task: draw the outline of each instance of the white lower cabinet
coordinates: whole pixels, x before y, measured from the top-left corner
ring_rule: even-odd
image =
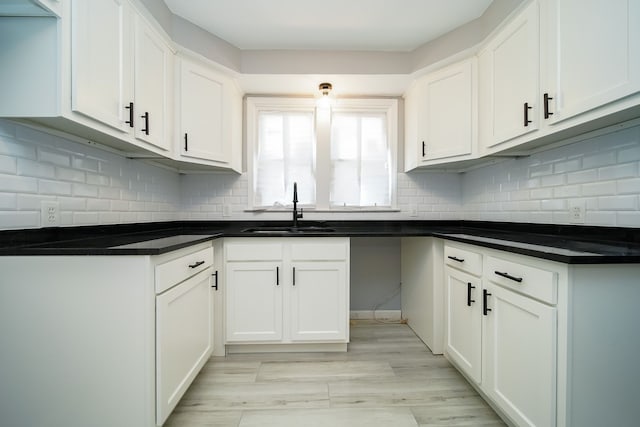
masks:
[[[446,266],[445,273],[445,295],[446,307],[445,311],[446,337],[445,347],[448,357],[454,359],[458,366],[466,372],[469,377],[480,384],[481,379],[481,345],[482,329],[481,306],[481,290],[480,279]]]
[[[226,288],[226,341],[227,345],[244,344],[348,343],[349,273],[349,238],[281,238],[225,238]]]
[[[556,376],[556,308],[542,303],[489,282],[484,289],[487,313],[484,317],[483,388],[489,397],[519,425],[526,426],[556,426],[556,398],[555,394]]]
[[[282,288],[279,282],[279,275],[282,268],[281,263],[275,262],[238,262],[228,263],[226,269],[227,286],[226,335],[228,342],[241,341],[267,341],[278,342],[282,340]]]
[[[0,374],[3,392],[0,401],[0,424],[8,426],[44,426],[149,427],[162,425],[211,354],[212,346],[212,274],[213,252],[210,241],[160,255],[0,256],[0,349]]]
[[[444,329],[443,323],[444,303],[442,280],[443,270],[442,252],[443,244],[441,239],[419,236],[401,238],[401,310],[403,318],[420,339],[429,347],[433,354],[442,354]]]
[[[547,427],[556,425],[556,341],[557,333],[556,312],[558,276],[562,268],[555,264],[507,254],[506,259],[481,248],[463,244],[447,242],[445,246],[445,284],[446,290],[445,327],[445,354],[490,400],[505,415],[518,426],[534,426]]]
[[[445,324],[445,355],[511,425],[533,427],[598,427],[603,425],[632,426],[640,419],[640,407],[635,404],[639,396],[640,370],[635,368],[640,350],[640,340],[629,338],[637,335],[634,328],[640,321],[640,312],[635,305],[640,295],[639,278],[640,264],[567,264],[458,242],[444,241],[444,281],[446,287]]]
[[[212,338],[213,316],[211,293],[211,271],[210,263],[208,268],[161,294],[156,297],[156,366],[157,420],[158,424],[164,423],[179,401],[212,352]]]
[[[291,327],[290,332],[292,341],[324,341],[331,340],[344,341],[347,336],[345,319],[348,319],[347,294],[348,290],[347,281],[347,267],[344,261],[300,261],[292,263],[292,284],[290,298],[290,316]]]

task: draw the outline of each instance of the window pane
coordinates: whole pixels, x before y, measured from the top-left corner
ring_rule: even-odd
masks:
[[[387,207],[391,205],[391,193],[390,189],[391,177],[389,144],[387,139],[386,114],[376,114],[364,113],[333,113],[331,129],[331,153],[332,169],[330,201],[332,206],[383,206]]]
[[[315,203],[314,152],[314,117],[312,112],[260,112],[258,116],[258,137],[256,155],[254,167],[254,206],[286,206],[292,204],[293,194],[293,183],[298,182],[298,197],[301,204],[311,205]]]
[[[357,159],[359,156],[359,144],[358,131],[359,121],[357,115],[345,114],[337,114],[332,117],[331,142],[331,148],[332,158],[337,159]]]

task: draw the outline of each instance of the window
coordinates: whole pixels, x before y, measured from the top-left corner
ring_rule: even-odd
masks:
[[[247,135],[250,208],[284,209],[292,204],[293,183],[297,181],[299,204],[318,210],[390,209],[395,207],[396,146],[397,134],[397,101],[392,99],[339,100],[332,109],[316,108],[314,99],[262,98],[247,98]]]
[[[254,186],[255,190],[254,206],[284,206],[291,202],[293,191],[293,182],[297,181],[300,188],[300,204],[313,204],[315,200],[314,155],[314,118],[312,112],[276,112],[266,111],[258,113],[258,149],[256,154]]]
[[[337,112],[332,115],[331,126],[331,177],[330,206],[354,206],[369,207],[382,206],[391,207],[390,168],[391,159],[386,127],[386,115],[379,113]]]

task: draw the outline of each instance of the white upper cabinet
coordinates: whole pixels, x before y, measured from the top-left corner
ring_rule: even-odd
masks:
[[[61,0],[5,0],[0,3],[0,16],[32,16],[36,17],[43,16],[60,16]]]
[[[139,15],[134,13],[125,0],[100,0],[89,2],[75,0],[72,5],[72,110],[92,118],[124,133],[134,133],[135,143],[149,149],[149,144],[164,151],[169,151],[171,145],[168,109],[171,91],[172,53],[167,43]]]
[[[125,133],[134,125],[129,122],[129,113],[127,109],[133,100],[132,17],[130,7],[125,0],[99,0],[91,1],[73,0],[71,14],[72,22],[71,26],[72,42],[71,54],[72,66],[72,100],[71,109]]]
[[[479,127],[482,141],[489,147],[536,130],[539,126],[539,111],[540,107],[539,96],[539,35],[538,4],[534,1],[518,16],[505,27],[479,54],[479,72],[480,90]]]
[[[496,34],[479,53],[479,139],[481,156],[516,147],[521,151],[550,143],[636,117],[640,97],[640,4],[632,0],[592,0],[588,1],[568,0],[540,0],[526,3],[523,9]]]
[[[136,122],[134,126],[137,139],[153,145],[166,151],[170,151],[171,147],[172,113],[171,105],[173,89],[173,53],[163,38],[158,35],[139,15],[135,17],[135,41],[134,90],[135,108],[134,115]]]
[[[546,6],[542,30],[547,40],[547,59],[543,89],[554,98],[550,106],[552,115],[548,118],[551,123],[556,123],[638,92],[640,88],[640,3],[636,0],[548,0],[542,3]]]
[[[444,68],[421,78],[407,95],[405,130],[406,149],[405,154],[405,170],[410,170],[416,167],[438,163],[468,159],[474,152],[476,144],[477,108],[476,59],[472,58]]]
[[[35,3],[39,5],[41,7],[54,14],[58,16],[60,16],[61,12],[61,4],[62,0],[35,0]]]
[[[64,131],[86,140],[110,146],[132,157],[150,158],[181,170],[208,169],[241,170],[242,140],[242,94],[225,72],[213,68],[210,62],[184,59],[176,61],[171,40],[145,10],[138,9],[139,3],[128,0],[68,0],[64,1],[46,0],[59,5],[60,17],[4,17],[0,30],[0,52],[11,52],[13,57],[0,68],[0,117],[27,118],[42,125]],[[184,134],[189,139],[185,146]]]
[[[181,56],[178,62],[177,95],[178,102],[176,123],[179,159],[185,161],[195,161],[240,171],[240,157],[236,147],[241,147],[241,127],[242,107],[241,96],[232,80],[203,62]]]

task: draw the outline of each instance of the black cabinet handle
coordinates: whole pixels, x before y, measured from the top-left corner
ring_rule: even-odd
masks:
[[[276,285],[279,286],[279,268],[277,265],[276,270]]]
[[[529,103],[525,102],[524,105],[524,126],[526,127],[533,121],[529,120],[529,110],[533,108],[527,104]]]
[[[518,277],[512,276],[509,274],[505,272],[494,271],[495,274],[500,276],[514,281],[520,283],[524,280],[523,279],[522,277]]]
[[[292,273],[293,279],[293,286],[297,285],[296,284],[296,277],[295,270],[296,270],[294,266],[293,269],[293,275]]]
[[[547,119],[552,115],[555,113],[550,112],[549,109],[549,100],[551,100],[554,98],[550,97],[548,93],[544,93],[544,118]]]
[[[425,141],[422,141],[422,157],[425,157],[426,153],[426,148]]]
[[[194,264],[189,265],[190,268],[196,268],[201,265],[205,263],[204,259],[203,261],[199,261],[194,263]]]
[[[134,126],[134,103],[132,102],[130,102],[128,106],[124,106],[126,107],[124,108],[129,110],[129,120],[127,121],[125,121],[125,123],[130,125],[131,128],[135,127]]]
[[[472,306],[470,305],[476,301],[474,300],[472,300],[471,297],[471,290],[477,288],[470,283],[472,282],[468,282],[467,287],[467,306]]]
[[[448,256],[448,258],[458,262],[464,262],[464,259],[461,259],[454,256]]]
[[[186,132],[184,135],[184,150],[187,151],[188,151],[188,135]]]
[[[218,272],[217,270],[211,275],[215,277],[215,284],[211,286],[217,291],[218,289]]]
[[[145,124],[144,127],[141,131],[145,133],[147,135],[149,135],[149,112],[145,112],[145,114],[140,117],[145,120]]]
[[[489,311],[493,311],[487,307],[487,297],[493,295],[490,293],[485,289],[483,289],[483,315],[487,315]]]

